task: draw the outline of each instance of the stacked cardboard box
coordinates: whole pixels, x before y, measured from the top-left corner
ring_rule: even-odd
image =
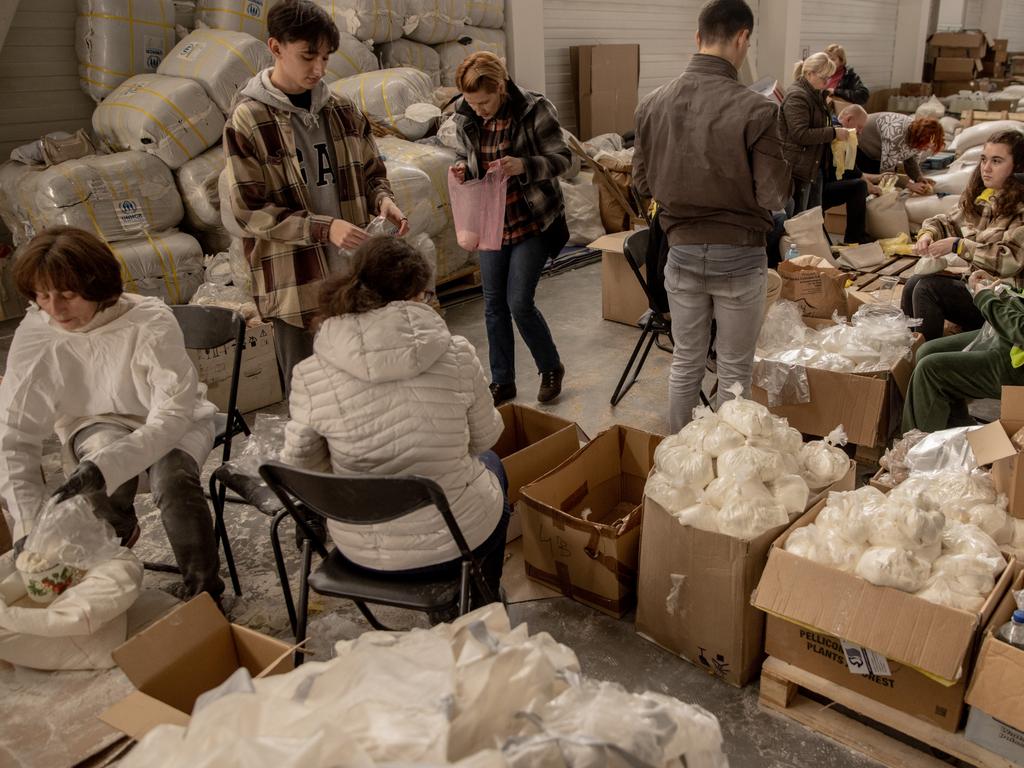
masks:
[[[929,39],[929,60],[933,63],[931,72],[934,93],[939,96],[953,95],[962,90],[973,90],[973,82],[982,72],[984,59],[988,53],[989,46],[984,33],[979,31],[963,31],[961,32],[941,32],[933,34]]]
[[[982,74],[988,77],[999,79],[1006,77],[1009,59],[1007,39],[994,39],[982,61]]]

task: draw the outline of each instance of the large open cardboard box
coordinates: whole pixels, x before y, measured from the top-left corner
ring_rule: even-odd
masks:
[[[283,397],[278,365],[276,356],[273,325],[268,322],[246,329],[245,342],[240,367],[237,397],[237,408],[244,413],[279,402]],[[200,381],[207,385],[207,397],[223,413],[227,408],[235,347],[233,341],[220,347],[204,350],[187,349],[187,353],[196,367]]]
[[[641,537],[636,630],[640,635],[735,686],[742,686],[758,675],[763,655],[765,615],[750,605],[750,596],[761,577],[772,542],[787,528],[788,524],[769,530],[756,539],[745,541],[683,525],[655,501],[645,497]],[[853,490],[857,465],[851,461],[848,472],[843,478],[810,499],[812,505],[833,490]]]
[[[584,140],[603,133],[625,134],[634,128],[634,114],[638,101],[640,49],[636,44],[601,45],[571,46],[569,51],[574,100],[577,114],[578,136]]]
[[[646,479],[653,465],[655,449],[664,437],[628,427],[616,425],[601,433],[558,467],[522,489],[523,545],[527,576],[577,600],[619,618],[632,607],[635,597],[643,496]]]
[[[1024,426],[1024,387],[1004,386],[1001,391],[1000,410],[1000,419],[970,432],[967,437],[979,466],[992,465],[992,477],[996,490],[1007,495],[1009,504],[1009,513],[1016,518],[1024,518],[1024,458],[1009,439]]]
[[[1000,602],[986,629],[966,699],[970,707],[965,734],[967,738],[996,753],[1024,766],[1024,651],[996,638],[994,633],[1003,624],[1007,622],[1016,606],[1011,592],[1024,589],[1024,571],[1018,573],[1010,589]]]
[[[602,319],[626,324],[636,327],[640,318],[650,308],[647,297],[631,269],[624,254],[624,241],[633,232],[626,231],[603,236],[590,243],[588,247],[602,251]],[[641,273],[646,280],[646,268],[641,266]]]
[[[516,403],[507,403],[497,408],[504,422],[504,431],[493,449],[501,459],[508,481],[508,494],[512,512],[506,540],[511,541],[522,535],[521,515],[518,508],[521,488],[556,467],[580,448],[580,433],[576,424],[553,414],[541,411]]]
[[[187,725],[196,700],[201,694],[218,686],[239,668],[245,667],[253,677],[287,672],[293,669],[290,645],[250,629],[228,622],[207,593],[203,593],[174,610],[114,650],[113,658],[137,690],[103,712],[99,718],[116,729],[136,739],[160,724]]]
[[[768,654],[870,698],[951,731],[957,731],[963,710],[963,697],[980,630],[987,623],[1011,581],[1017,565],[1012,559],[979,614],[937,605],[900,590],[877,586],[859,577],[789,553],[783,547],[791,532],[814,521],[824,505],[823,500],[791,526],[772,546],[764,571],[753,597],[753,605],[768,614],[765,648]],[[849,670],[843,651],[843,641],[886,657],[892,676],[855,674]]]

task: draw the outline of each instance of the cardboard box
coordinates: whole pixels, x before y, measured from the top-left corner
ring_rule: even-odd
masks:
[[[990,41],[989,42],[992,49],[997,52],[1008,52],[1008,39],[1003,39],[997,38]]]
[[[602,250],[602,318],[636,327],[639,320],[649,308],[648,299],[625,257],[623,249],[626,238],[632,233],[627,231],[606,235],[590,243],[588,247]],[[646,267],[641,267],[641,274],[646,280]]]
[[[847,212],[845,204],[826,210],[824,216],[824,224],[826,229],[830,234],[845,235],[847,220]]]
[[[508,481],[508,495],[512,511],[506,541],[512,541],[522,535],[521,515],[518,508],[521,488],[556,467],[578,450],[580,445],[577,424],[550,413],[544,412],[516,403],[505,403],[498,408],[504,423],[504,431],[493,449],[501,459]]]
[[[947,81],[969,80],[982,70],[982,60],[973,58],[966,58],[940,57],[936,59],[933,77],[935,81],[949,82]]]
[[[789,525],[777,527],[748,542],[725,535],[684,526],[655,501],[645,497],[641,537],[636,630],[638,634],[735,686],[742,686],[759,675],[763,655],[764,615],[751,605],[750,598],[760,579],[772,543]],[[851,460],[847,476],[815,496],[815,502],[832,490],[853,490],[856,466]]]
[[[934,93],[937,97],[943,97],[956,95],[963,91],[973,92],[976,86],[976,82],[972,80],[958,80],[954,81],[947,81],[939,82],[937,81],[933,83]]]
[[[626,133],[634,129],[634,114],[638,101],[640,49],[635,43],[634,44],[570,46],[570,62],[579,138],[584,140],[603,133]]]
[[[891,482],[891,476],[888,471],[880,467],[869,481],[869,485],[885,493],[889,493],[895,486]]]
[[[1024,518],[1024,458],[1010,441],[1011,437],[1024,426],[1024,387],[1003,386],[1001,393],[1000,419],[969,433],[967,437],[979,466],[992,465],[992,477],[996,490],[1007,495],[1009,506],[1008,511],[1013,517]]]
[[[528,576],[577,600],[619,618],[631,608],[635,600],[637,568],[644,487],[654,461],[654,451],[664,437],[628,427],[616,425],[601,433],[558,467],[522,489],[523,552]]]
[[[867,104],[865,106],[865,110],[870,114],[872,113],[886,111],[888,106],[889,98],[894,95],[898,95],[898,89],[890,88],[879,88],[871,90]]]
[[[240,369],[237,397],[237,408],[244,413],[279,402],[283,397],[279,370],[275,350],[273,324],[264,323],[257,326],[247,328]],[[200,381],[207,385],[207,398],[223,412],[227,409],[235,346],[234,340],[220,347],[203,350],[186,350],[197,369]]]
[[[130,639],[113,651],[114,660],[138,690],[104,711],[99,718],[119,731],[137,739],[160,724],[187,725],[197,697],[220,685],[238,669],[245,666],[253,677],[283,673],[293,669],[290,645],[250,629],[228,622],[207,592],[175,608],[164,617]]]
[[[928,44],[937,48],[968,49],[967,55],[979,58],[985,57],[988,47],[988,43],[985,34],[980,31],[963,31],[959,32],[936,32],[928,40]]]
[[[824,505],[824,500],[806,514],[772,545],[765,570],[754,594],[753,605],[769,614],[766,636],[768,654],[894,708],[951,731],[958,730],[963,708],[963,696],[980,630],[987,623],[1012,579],[1017,565],[1012,559],[979,614],[948,608],[895,589],[876,586],[861,578],[789,553],[783,547],[791,532],[813,522]],[[864,675],[851,672],[842,654],[842,641],[860,646],[854,653],[863,657],[865,648],[886,658],[891,674]]]
[[[1016,606],[1011,592],[1024,588],[1024,572],[1020,572],[994,612],[986,629],[966,699],[970,709],[965,734],[968,739],[1019,764],[1024,764],[1024,707],[1021,702],[1024,689],[1024,651],[997,639],[993,633],[1009,619]]]
[[[932,95],[932,87],[931,83],[919,82],[905,82],[900,84],[899,95],[903,96],[928,97]]]

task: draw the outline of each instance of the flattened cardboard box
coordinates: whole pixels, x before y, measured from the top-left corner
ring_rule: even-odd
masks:
[[[241,360],[237,398],[237,408],[244,413],[279,402],[283,397],[275,349],[273,325],[268,323],[246,328],[245,343]],[[235,346],[233,341],[220,347],[202,350],[187,349],[187,353],[197,369],[200,380],[208,386],[207,397],[222,413],[227,409]]]
[[[202,694],[220,685],[240,667],[245,667],[253,677],[291,671],[290,645],[250,629],[228,622],[207,593],[202,593],[130,639],[113,651],[113,658],[138,690],[105,711],[99,718],[119,731],[137,739],[160,724],[187,725],[196,699]]]
[[[619,618],[632,607],[635,598],[643,493],[647,477],[653,465],[654,450],[664,437],[628,427],[616,425],[601,433],[558,467],[522,489],[523,547],[527,576],[581,602]]]
[[[602,315],[603,319],[636,327],[639,320],[648,309],[649,305],[647,297],[632,271],[624,254],[624,240],[633,232],[625,231],[603,236],[589,244],[589,248],[602,250]],[[646,280],[646,268],[641,266],[641,273]]]
[[[570,46],[570,64],[579,135],[584,140],[603,133],[623,134],[633,129],[633,117],[638,101],[640,50],[636,44]]]
[[[790,524],[771,529],[754,540],[743,541],[721,534],[684,526],[658,503],[645,497],[641,537],[636,630],[640,635],[735,686],[743,686],[759,674],[763,653],[764,615],[750,604],[750,597],[760,578],[772,543]],[[851,460],[847,475],[811,499],[814,503],[832,490],[853,490],[856,466]]]
[[[1024,387],[1004,386],[1001,391],[1000,408],[1000,419],[968,433],[967,439],[974,453],[979,466],[992,465],[992,478],[996,490],[1007,495],[1010,515],[1024,519],[1024,458],[1009,439],[1024,426]]]
[[[755,607],[784,622],[770,624],[765,642],[769,655],[783,654],[782,659],[887,705],[955,731],[959,725],[964,690],[980,629],[988,620],[1011,581],[1016,567],[1015,561],[1005,570],[979,614],[937,605],[900,590],[876,586],[859,577],[789,553],[783,547],[791,532],[813,522],[824,505],[824,500],[799,519],[772,545],[763,574],[752,599]],[[827,643],[809,647],[793,626],[847,641],[885,656],[892,668],[909,669],[901,675],[902,685],[892,686],[849,679],[859,677],[827,660],[819,649],[829,647]],[[921,692],[932,691],[930,700]],[[941,699],[939,706],[929,702]]]
[[[507,403],[497,408],[504,422],[504,431],[493,449],[502,461],[508,481],[508,495],[512,513],[506,540],[511,542],[522,534],[521,514],[518,506],[521,488],[556,467],[578,450],[580,445],[580,433],[575,422],[516,403]]]
[[[970,708],[966,732],[967,738],[1017,763],[1024,763],[1024,651],[996,638],[994,634],[999,627],[1009,620],[1016,605],[1011,592],[1024,589],[1024,573],[1018,566],[1018,572],[1009,590],[1003,597],[988,623],[966,698]]]

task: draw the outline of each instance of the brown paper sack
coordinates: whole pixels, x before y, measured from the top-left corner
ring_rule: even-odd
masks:
[[[836,269],[823,259],[813,256],[802,256],[794,259],[781,262],[778,271],[782,279],[781,298],[797,303],[805,317],[822,318],[829,319],[835,311],[842,315],[847,315],[847,306],[845,284],[849,278],[847,274]]]

